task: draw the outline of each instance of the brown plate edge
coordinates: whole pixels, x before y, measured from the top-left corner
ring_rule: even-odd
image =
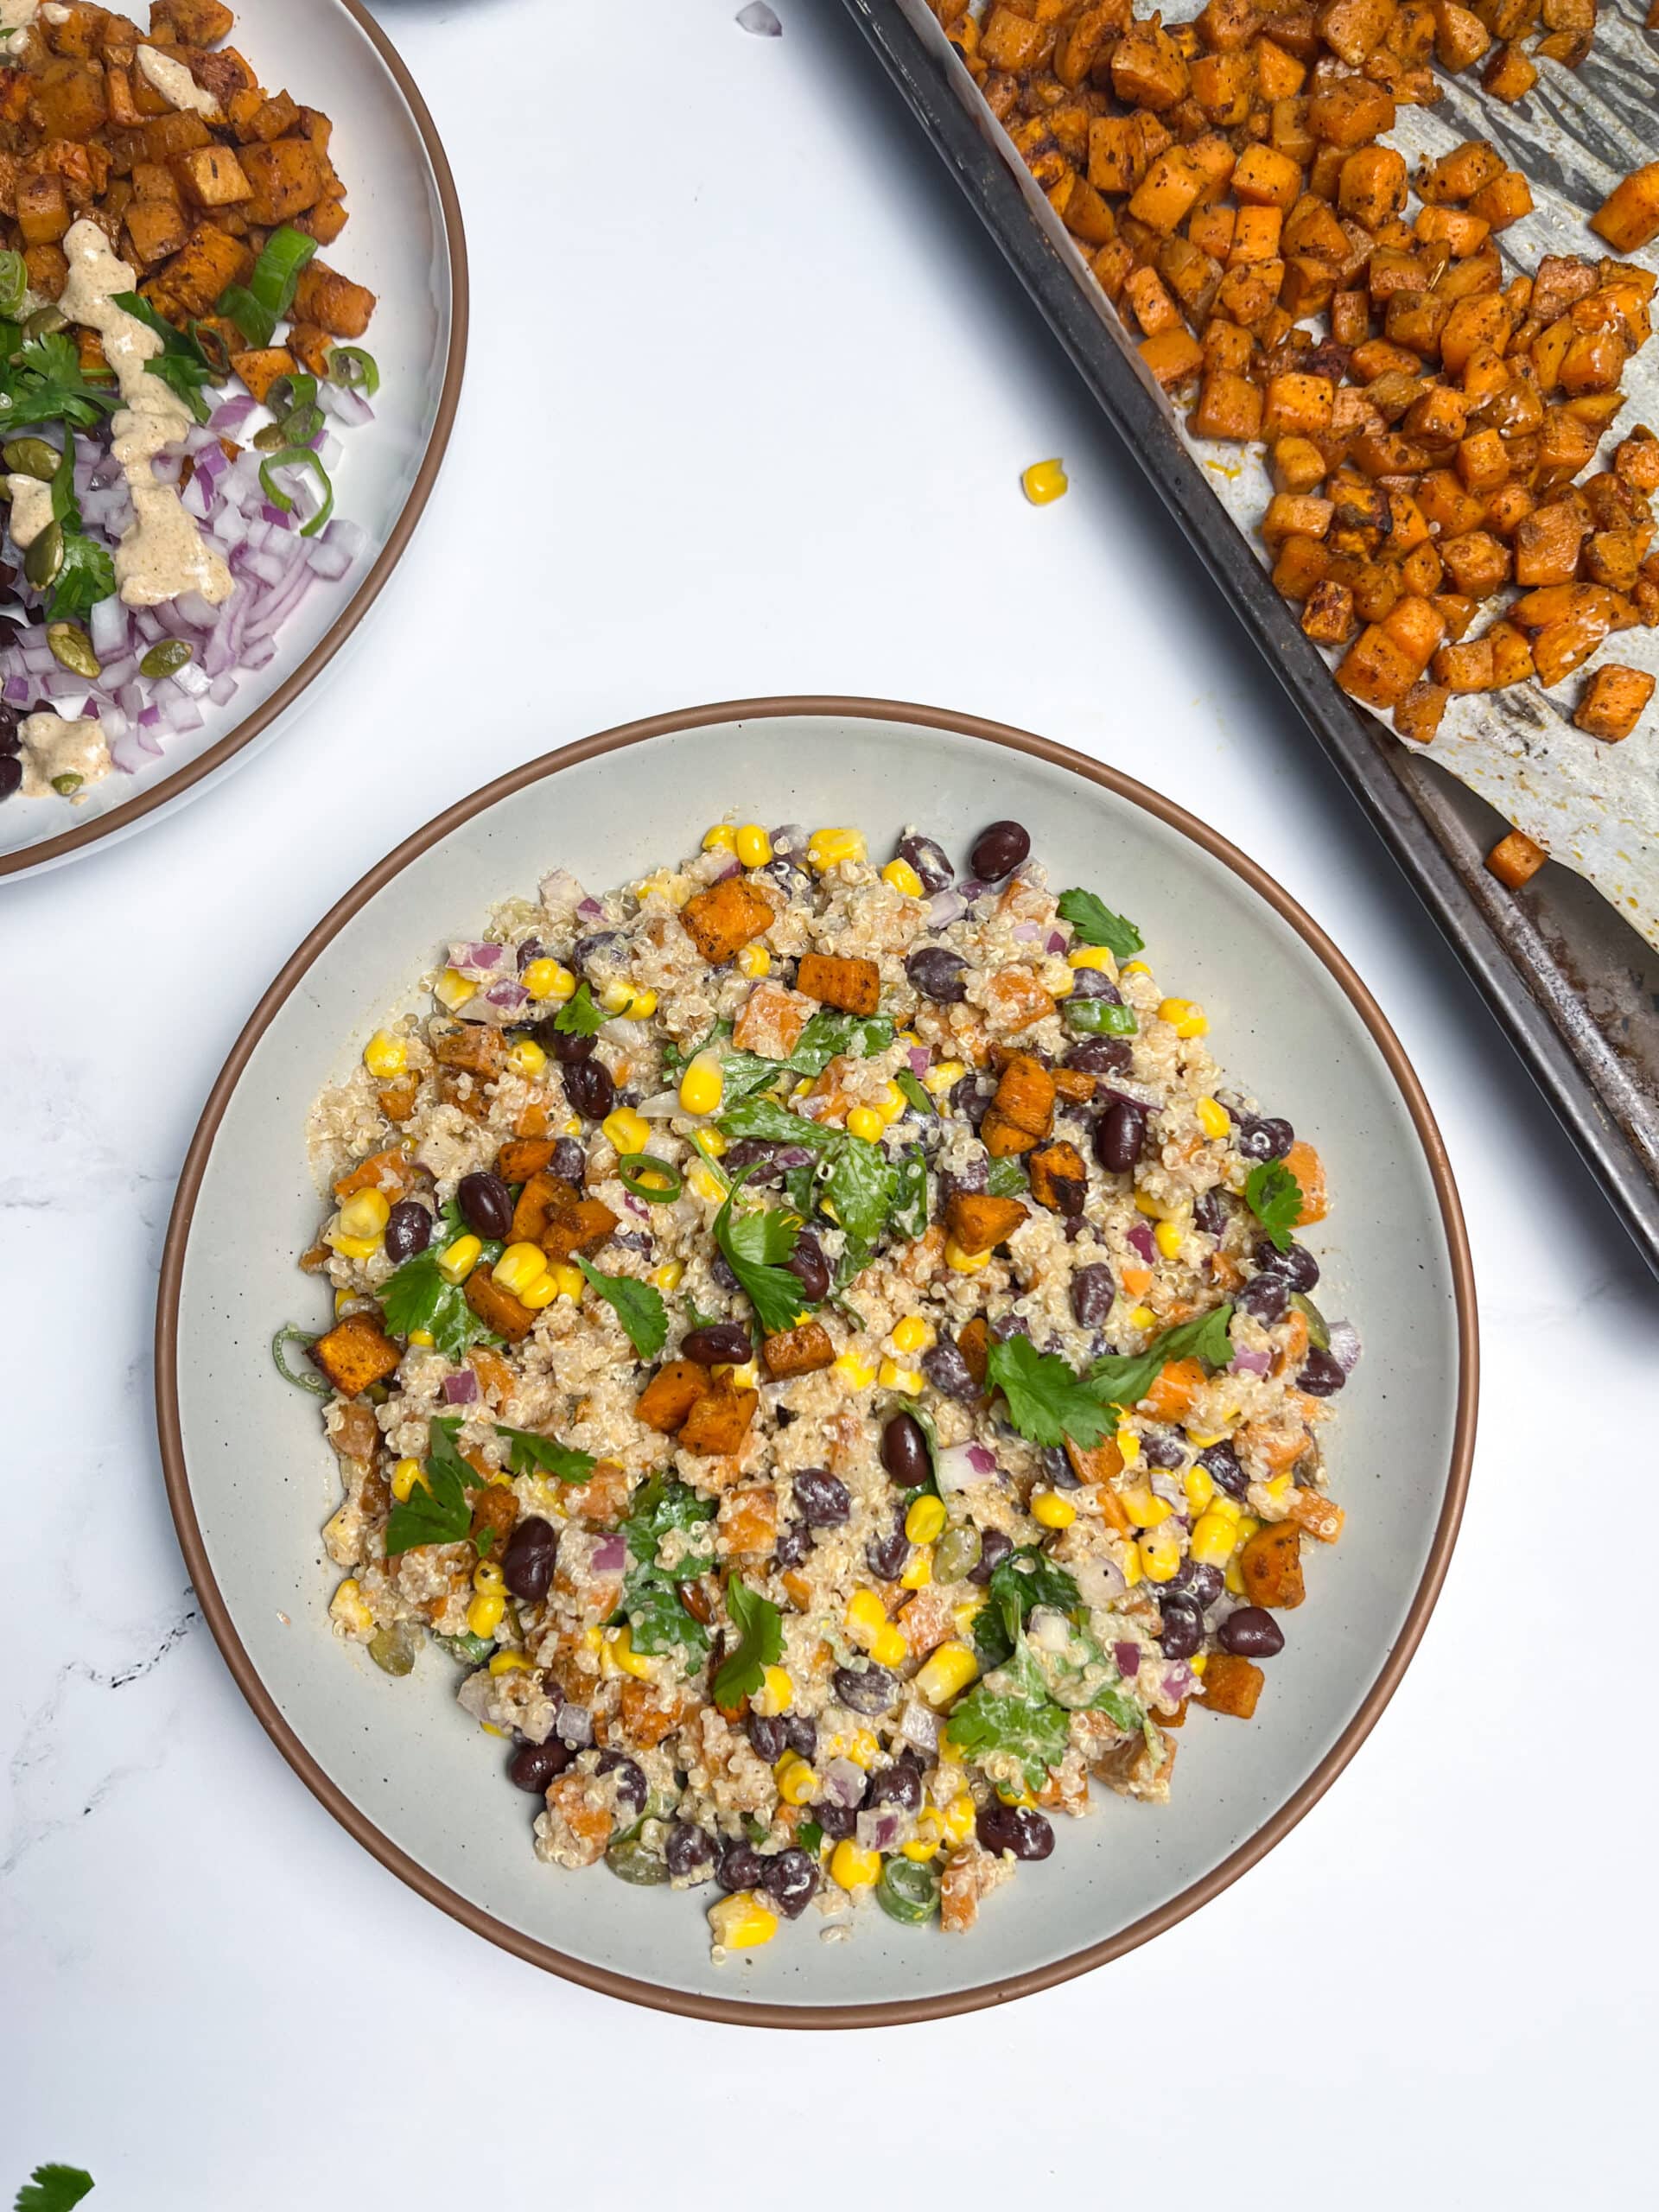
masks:
[[[160,1268],[155,1345],[157,1428],[167,1492],[188,1573],[204,1616],[242,1694],[283,1757],[323,1806],[382,1866],[461,1924],[521,1959],[593,1991],[674,2014],[741,2025],[805,2029],[899,2026],[980,2009],[1044,1990],[1121,1956],[1173,1926],[1229,1887],[1286,1836],[1333,1783],[1374,1726],[1413,1657],[1444,1583],[1466,1499],[1478,1418],[1478,1338],[1473,1268],[1464,1217],[1445,1146],[1419,1079],[1387,1020],[1345,957],[1276,881],[1217,833],[1147,786],[1048,739],[971,715],[898,702],[810,696],[732,701],[642,719],[586,738],[508,772],[428,823],[360,880],[316,926],[283,966],[250,1018],[212,1089],[181,1169]],[[178,1313],[183,1262],[200,1182],[226,1107],[259,1039],[308,966],[342,927],[410,861],[486,809],[564,767],[656,737],[718,723],[796,715],[905,721],[1005,747],[1079,774],[1182,833],[1240,877],[1295,930],[1341,986],[1373,1038],[1402,1095],[1427,1157],[1448,1243],[1458,1320],[1459,1397],[1446,1492],[1423,1574],[1400,1633],[1353,1719],[1301,1786],[1244,1844],[1176,1897],[1101,1942],[1006,1980],[931,1998],[842,2006],[755,2004],[662,1988],[570,1957],[498,1920],[448,1888],[391,1841],[319,1766],[289,1726],[238,1637],[209,1565],[189,1492],[177,1399]]]
[[[387,542],[345,608],[307,658],[258,709],[238,723],[195,761],[159,777],[154,786],[85,824],[0,857],[0,880],[38,871],[130,826],[162,805],[172,804],[257,739],[302,695],[354,632],[400,561],[424,510],[447,452],[462,383],[469,326],[469,273],[463,219],[452,171],[430,112],[407,66],[385,31],[359,0],[339,1],[376,48],[410,109],[425,149],[437,188],[451,269],[449,340],[439,401],[420,468]]]

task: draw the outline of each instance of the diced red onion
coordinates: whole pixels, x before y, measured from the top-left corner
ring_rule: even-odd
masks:
[[[172,673],[168,680],[188,697],[200,697],[205,695],[210,687],[211,680],[199,662],[194,660],[185,664]]]
[[[318,404],[324,410],[348,428],[360,428],[374,419],[372,409],[361,393],[325,381],[319,389]]]
[[[824,1793],[833,1802],[847,1808],[856,1807],[862,1797],[866,1785],[866,1777],[861,1770],[844,1757],[836,1757],[830,1761],[823,1771]]]
[[[606,1535],[596,1547],[592,1557],[591,1566],[595,1573],[603,1573],[620,1572],[625,1567],[626,1560],[626,1545],[625,1537],[619,1533]]]
[[[137,677],[138,667],[137,656],[124,652],[118,658],[105,659],[99,685],[100,691],[118,696],[121,690]]]
[[[181,503],[186,512],[199,521],[206,521],[211,517],[218,500],[212,479],[198,470],[181,495]]]
[[[586,919],[602,919],[604,910],[601,902],[585,895],[577,905],[576,912],[580,917]]]
[[[560,1708],[555,1725],[555,1732],[562,1741],[574,1748],[583,1748],[592,1745],[594,1734],[592,1717],[590,1710],[574,1704],[564,1704]]]
[[[88,620],[88,630],[93,651],[101,663],[106,664],[124,651],[129,632],[128,612],[118,596],[112,595],[93,604]]]
[[[899,1811],[891,1807],[884,1806],[859,1813],[857,1820],[856,1832],[858,1842],[866,1849],[884,1852],[891,1850],[898,1841],[900,1822]]]
[[[979,1443],[966,1443],[944,1447],[936,1456],[936,1472],[939,1489],[944,1495],[963,1491],[995,1475],[997,1465],[994,1452]]]
[[[1259,1377],[1268,1375],[1271,1367],[1271,1356],[1266,1351],[1241,1350],[1236,1350],[1230,1364],[1230,1371],[1248,1373]]]
[[[308,564],[315,574],[326,581],[338,581],[347,574],[352,564],[350,556],[340,546],[319,539],[308,541],[306,557]]]
[[[160,709],[153,704],[143,707],[138,716],[138,723],[143,728],[152,729],[162,727],[162,718]]]
[[[1126,1240],[1147,1265],[1154,1263],[1154,1251],[1153,1232],[1144,1223],[1136,1222],[1126,1230]]]
[[[350,561],[356,562],[367,548],[368,537],[365,530],[354,521],[337,516],[331,519],[323,534],[327,542],[343,550]]]
[[[650,1208],[648,1205],[625,1190],[623,1202],[626,1211],[641,1218],[649,1218]]]
[[[24,677],[17,676],[8,677],[3,687],[3,695],[7,704],[18,705],[29,703],[34,689]]]
[[[478,1378],[471,1367],[466,1367],[444,1379],[442,1385],[442,1394],[446,1402],[454,1405],[471,1404],[477,1400],[480,1394]]]
[[[1056,930],[1050,931],[1046,940],[1046,950],[1051,955],[1058,955],[1066,951],[1070,940],[1063,932]]]
[[[221,707],[228,705],[236,694],[238,685],[235,677],[227,673],[219,675],[212,680],[207,695],[213,704]]]
[[[204,717],[193,701],[188,698],[181,698],[170,704],[166,712],[166,717],[175,734],[186,734],[204,727]]]
[[[265,500],[260,507],[261,518],[267,524],[280,531],[291,531],[295,526],[290,511],[282,509]]]
[[[972,903],[983,895],[990,887],[976,879],[969,878],[963,881],[957,887],[962,897],[969,903]]]
[[[81,711],[81,719],[99,719],[99,705],[89,696],[84,703]]]
[[[898,1732],[899,1735],[921,1750],[930,1751],[937,1751],[940,1727],[939,1715],[919,1700],[911,1700],[901,1711]]]
[[[927,904],[927,921],[930,929],[942,931],[960,918],[966,911],[967,902],[959,890],[948,887],[931,895]]]
[[[1141,1662],[1141,1648],[1139,1643],[1126,1640],[1114,1643],[1112,1649],[1115,1661],[1121,1675],[1132,1680],[1137,1675]]]
[[[1358,1332],[1351,1323],[1343,1320],[1329,1325],[1328,1346],[1330,1356],[1346,1376],[1352,1373],[1361,1356],[1362,1346]]]
[[[1192,1695],[1197,1688],[1198,1679],[1185,1662],[1177,1662],[1169,1666],[1164,1673],[1161,1687],[1164,1695],[1174,1700],[1182,1700]]]
[[[130,774],[137,773],[148,757],[159,757],[162,749],[144,732],[130,724],[121,735],[108,740],[111,763],[119,771]]]
[[[556,868],[545,874],[539,881],[538,891],[543,903],[550,908],[563,906],[577,907],[586,898],[586,893],[577,879],[566,869]]]
[[[257,404],[251,396],[239,395],[217,407],[210,416],[208,427],[217,432],[229,434],[242,425]]]
[[[451,966],[462,969],[493,969],[500,961],[503,949],[500,944],[488,941],[461,941],[451,943],[448,950],[448,962]]]
[[[1011,934],[1014,938],[1027,942],[1034,942],[1042,933],[1040,925],[1033,922],[1021,921],[1012,925]]]
[[[907,1056],[912,1071],[918,1077],[923,1076],[930,1066],[931,1056],[931,1048],[923,1046],[908,1048]]]
[[[728,861],[710,879],[710,882],[718,882],[725,880],[742,872],[741,862],[734,858]]]

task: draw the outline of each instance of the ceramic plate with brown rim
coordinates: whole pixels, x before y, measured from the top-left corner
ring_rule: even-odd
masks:
[[[274,628],[275,654],[259,668],[238,667],[234,696],[216,705],[211,696],[170,699],[171,683],[139,687],[162,717],[142,739],[162,745],[159,758],[140,752],[137,733],[111,749],[136,772],[112,771],[75,797],[15,795],[0,806],[0,876],[39,871],[130,832],[197,793],[270,737],[353,633],[402,555],[430,493],[446,447],[461,382],[467,327],[467,264],[461,214],[446,156],[420,92],[384,32],[358,0],[234,0],[231,41],[268,87],[284,88],[333,120],[329,155],[347,190],[348,224],[322,254],[329,265],[378,297],[363,342],[380,372],[371,422],[331,425],[340,454],[330,471],[348,560],[344,575],[318,574]],[[200,727],[173,734],[166,728],[175,706],[200,713]],[[78,715],[84,693],[49,700],[60,714]],[[283,588],[275,570],[251,583],[280,599]],[[260,412],[232,434],[245,439],[267,417]],[[48,662],[41,672],[57,681],[65,675]]]
[[[1467,1478],[1476,1410],[1476,1328],[1469,1255],[1446,1159],[1422,1091],[1382,1015],[1344,957],[1280,888],[1214,832],[1141,786],[1044,740],[962,715],[878,702],[798,698],[715,706],[610,731],[517,770],[429,823],[360,882],[299,948],[255,1012],[211,1096],[183,1173],[162,1271],[156,1363],[162,1444],[171,1502],[202,1608],[255,1713],[319,1801],[390,1869],[481,1936],[589,1986],[667,2009],[770,2024],[850,2025],[932,2017],[1039,1988],[1118,1955],[1210,1899],[1284,1834],[1343,1769],[1386,1703],[1418,1641],[1450,1558]],[[697,1897],[548,1867],[533,1856],[526,1802],[504,1780],[499,1748],[457,1705],[447,1663],[394,1681],[329,1633],[330,1568],[318,1532],[339,1501],[339,1475],[310,1399],[276,1377],[266,1347],[309,1290],[294,1260],[314,1236],[320,1202],[306,1165],[305,1116],[321,1087],[346,1075],[387,1011],[427,1005],[417,987],[445,941],[474,934],[491,906],[559,866],[606,887],[694,849],[704,826],[732,809],[758,821],[858,823],[876,853],[913,823],[960,854],[994,818],[1024,822],[1053,882],[1095,884],[1144,931],[1155,970],[1207,1007],[1214,1051],[1234,1082],[1293,1118],[1323,1151],[1334,1203],[1310,1237],[1326,1268],[1319,1297],[1357,1324],[1366,1347],[1331,1436],[1331,1489],[1348,1513],[1344,1541],[1310,1562],[1309,1592],[1251,1723],[1194,1711],[1183,1734],[1172,1803],[1154,1809],[1098,1791],[1092,1819],[1062,1822],[1059,1847],[993,1897],[966,1937],[860,1913],[850,1941],[821,1942],[811,1913],[767,1947],[714,1964]]]

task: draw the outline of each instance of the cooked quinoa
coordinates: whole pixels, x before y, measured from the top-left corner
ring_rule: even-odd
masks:
[[[507,1776],[537,1800],[533,1848],[547,1864],[710,1892],[715,1956],[771,1940],[782,1919],[876,1902],[894,1919],[968,1930],[991,1890],[1054,1848],[1053,1814],[1086,1814],[1090,1784],[1163,1803],[1188,1706],[1249,1718],[1302,1590],[1303,1543],[1338,1538],[1320,1435],[1358,1346],[1312,1303],[1319,1267],[1291,1231],[1325,1215],[1325,1174],[1313,1147],[1224,1084],[1200,1007],[1154,982],[1137,929],[1084,887],[1055,894],[1017,823],[983,831],[960,880],[939,845],[916,830],[878,867],[857,830],[715,825],[694,856],[596,899],[557,868],[431,976],[432,1011],[378,1031],[350,1078],[317,1100],[308,1134],[336,1205],[301,1264],[334,1288],[335,1325],[309,1344],[346,1495],[327,1527],[335,1632],[403,1675],[429,1637],[460,1667],[460,1703],[509,1748]]]

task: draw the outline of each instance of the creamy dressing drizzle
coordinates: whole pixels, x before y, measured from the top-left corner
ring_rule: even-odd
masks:
[[[19,550],[26,550],[53,519],[51,485],[25,474],[12,473],[6,479],[11,499],[10,532]]]
[[[157,481],[149,464],[154,458],[184,438],[194,419],[184,404],[160,378],[148,374],[145,365],[162,349],[159,335],[114,303],[111,295],[132,289],[135,272],[112,251],[99,226],[85,218],[73,225],[62,242],[70,273],[60,302],[66,317],[97,330],[125,404],[113,417],[113,454],[122,467],[133,501],[136,518],[118,544],[113,559],[120,598],[130,606],[155,606],[193,589],[213,605],[223,602],[235,588],[228,565],[185,511],[175,487]]]
[[[136,51],[139,69],[153,88],[176,110],[191,111],[211,122],[223,121],[223,111],[213,94],[196,83],[187,67],[175,59],[142,43]]]
[[[28,715],[18,727],[24,772],[22,795],[30,798],[56,796],[52,779],[71,772],[82,778],[81,791],[106,776],[111,767],[109,753],[98,721],[86,717],[69,721],[53,712],[44,711]],[[70,796],[79,799],[80,791]]]
[[[0,33],[16,33],[28,29],[34,23],[40,10],[37,0],[0,0]]]

